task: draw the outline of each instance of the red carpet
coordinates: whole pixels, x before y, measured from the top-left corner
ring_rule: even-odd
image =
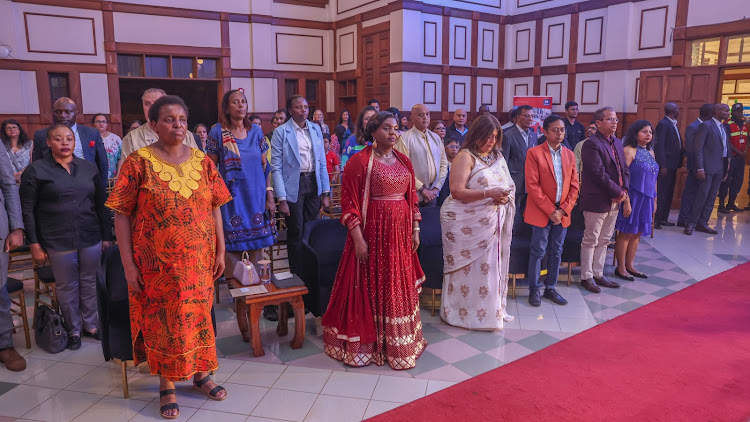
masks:
[[[715,276],[509,364],[373,418],[371,421],[444,421],[459,422],[494,421],[750,421],[750,262]]]

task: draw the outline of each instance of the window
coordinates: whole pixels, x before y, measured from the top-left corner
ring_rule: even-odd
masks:
[[[318,101],[318,90],[319,80],[306,80],[306,95],[308,102],[312,103]]]
[[[143,60],[142,56],[134,55],[118,55],[117,59],[118,61],[118,76],[135,77],[140,77],[144,76],[143,73],[143,65],[142,67]]]
[[[169,76],[169,71],[168,67],[169,59],[168,57],[161,57],[145,56],[145,72],[147,77],[161,78],[165,78]]]
[[[50,87],[51,99],[53,103],[58,99],[62,97],[69,97],[69,77],[67,73],[49,73],[49,81]]]
[[[719,38],[715,38],[713,39],[696,40],[691,43],[691,66],[696,66],[717,65],[719,56],[720,42]]]
[[[285,99],[287,99],[295,95],[299,94],[299,90],[298,87],[299,83],[298,79],[286,79],[285,82]]]
[[[198,78],[205,79],[217,79],[217,59],[207,59],[197,58]]]
[[[193,60],[190,58],[180,58],[174,57],[172,60],[173,78],[194,78],[193,69]]]
[[[750,62],[750,34],[744,35],[729,37],[726,63],[733,63]]]

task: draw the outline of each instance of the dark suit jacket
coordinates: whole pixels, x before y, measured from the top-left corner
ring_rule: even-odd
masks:
[[[661,169],[668,169],[675,170],[681,166],[682,156],[680,138],[677,130],[670,120],[665,116],[657,125],[655,129],[654,140],[654,148],[655,158]]]
[[[687,160],[687,171],[697,171],[697,167],[695,165],[695,159],[694,142],[696,133],[701,123],[701,119],[697,119],[693,122],[687,126],[685,133],[685,148]]]
[[[446,128],[446,138],[454,139],[457,142],[461,145],[463,144],[465,136],[468,132],[468,126],[469,125],[465,125],[465,126],[467,130],[464,134],[462,134],[456,130],[456,128],[455,123]]]
[[[0,152],[0,240],[6,239],[11,231],[24,228],[20,202],[19,189],[14,176],[14,171],[8,155]],[[3,275],[7,274],[3,268]],[[3,289],[6,281],[3,280]]]
[[[532,130],[529,130],[529,139],[527,144],[517,125],[513,125],[502,133],[502,153],[508,165],[509,171],[514,182],[516,191],[516,195],[526,195],[525,180],[525,167],[526,153],[529,147],[537,146],[538,142],[536,133]]]
[[[694,144],[694,155],[696,170],[704,169],[705,174],[724,174],[724,169],[723,155],[724,147],[720,131],[723,127],[719,129],[713,119],[709,119],[700,124],[695,135]]]
[[[77,131],[80,139],[85,160],[94,163],[97,167],[103,182],[106,184],[108,177],[108,164],[106,152],[101,136],[96,129],[85,126],[81,124],[77,124]],[[40,159],[45,156],[51,153],[46,140],[49,127],[35,131],[34,137],[34,144],[32,154],[32,162]],[[91,146],[91,141],[94,141],[94,146]]]
[[[625,160],[622,141],[613,136],[616,153],[619,158],[622,181],[622,188],[619,183],[618,168],[608,141],[598,132],[584,143],[581,152],[581,159],[586,173],[581,182],[579,205],[582,211],[602,213],[610,211],[613,199],[619,198],[624,190],[629,186],[629,171]]]

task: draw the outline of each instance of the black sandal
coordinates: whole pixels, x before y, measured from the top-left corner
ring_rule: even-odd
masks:
[[[218,397],[218,393],[222,391],[226,391],[224,387],[218,385],[207,393],[204,393],[208,398],[217,401],[222,401],[226,399],[228,394],[226,394],[222,397]],[[193,380],[193,387],[196,391],[203,392],[201,387],[208,382],[211,381],[211,377],[207,375],[207,376],[202,379],[198,381]]]
[[[160,407],[160,413],[162,418],[167,419],[174,419],[178,418],[180,414],[179,409],[179,405],[176,403],[169,403]],[[177,390],[173,389],[160,390],[160,399],[165,396],[172,395],[176,395],[176,391]],[[168,415],[164,413],[168,411],[174,409],[178,410],[176,415]]]

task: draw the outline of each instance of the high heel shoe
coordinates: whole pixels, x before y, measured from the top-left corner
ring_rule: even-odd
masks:
[[[615,269],[615,276],[624,280],[631,281],[635,281],[634,277],[631,275],[626,276],[620,273],[618,269]]]

